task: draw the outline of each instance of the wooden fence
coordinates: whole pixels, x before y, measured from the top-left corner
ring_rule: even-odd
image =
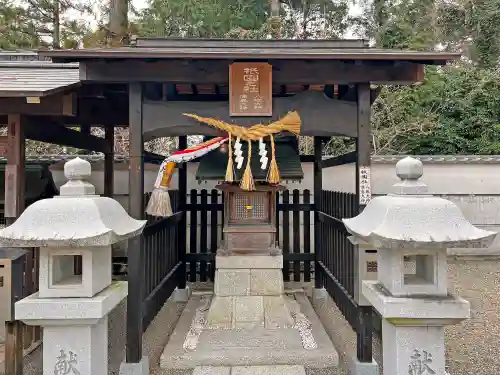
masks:
[[[277,215],[276,219],[277,233],[277,238],[284,255],[284,263],[283,272],[285,281],[311,281],[313,276],[314,246],[311,225],[311,216],[313,211],[312,196],[309,190],[300,191],[296,189],[292,191],[286,190],[277,194]],[[189,194],[188,202],[186,206],[187,220],[187,277],[188,281],[213,281],[215,254],[221,242],[222,237],[223,207],[223,196],[216,188],[209,191],[205,189],[200,190],[192,189]]]

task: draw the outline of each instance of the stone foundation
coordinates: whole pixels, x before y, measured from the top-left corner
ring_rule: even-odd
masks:
[[[207,329],[226,329],[263,327],[268,328],[286,328],[293,326],[293,319],[283,297],[284,291],[282,272],[283,259],[282,255],[234,255],[224,256],[218,255],[216,259],[216,267],[214,296],[207,317]]]

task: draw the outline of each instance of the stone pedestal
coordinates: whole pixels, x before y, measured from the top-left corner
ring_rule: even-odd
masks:
[[[16,319],[23,321],[27,325],[43,326],[43,375],[83,374],[102,375],[108,375],[108,314],[127,296],[127,283],[122,281],[113,283],[94,297],[66,299],[58,298],[40,298],[38,292],[16,303]]]
[[[293,319],[283,297],[284,291],[282,273],[283,259],[282,255],[275,256],[269,255],[218,255],[216,259],[216,267],[214,296],[207,317],[207,328],[214,329],[254,328],[258,327],[273,328],[284,328],[292,326]]]
[[[444,326],[452,324],[456,324],[469,317],[470,307],[467,301],[454,296],[435,297],[431,296],[416,298],[395,297],[389,294],[382,285],[375,281],[364,281],[362,290],[364,295],[382,317],[384,375],[399,375],[403,374],[416,375],[425,374],[446,375],[445,368]]]

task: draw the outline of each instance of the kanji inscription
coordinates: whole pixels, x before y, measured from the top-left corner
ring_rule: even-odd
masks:
[[[64,350],[60,350],[60,354],[57,358],[56,357],[57,361],[54,368],[54,375],[80,375],[80,371],[76,367],[78,361],[77,354],[69,350],[67,355]]]
[[[272,116],[272,68],[270,64],[264,63],[238,63],[230,64],[229,90],[230,110],[230,116]]]
[[[371,199],[371,172],[370,167],[364,166],[360,166],[359,171],[359,203],[366,206]]]
[[[408,375],[435,375],[436,373],[432,366],[433,366],[433,358],[432,354],[428,351],[424,350],[414,349],[411,355],[409,364]]]

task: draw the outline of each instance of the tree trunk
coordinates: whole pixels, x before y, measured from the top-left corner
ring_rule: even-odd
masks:
[[[281,35],[280,8],[280,1],[278,0],[270,0],[271,15],[271,19],[272,37],[275,39],[280,39]]]
[[[52,45],[54,49],[59,49],[61,48],[60,41],[60,4],[59,0],[54,0],[54,5],[53,22]]]
[[[110,46],[114,46],[127,45],[128,43],[127,33],[128,29],[128,0],[110,0],[109,30],[111,34]]]

